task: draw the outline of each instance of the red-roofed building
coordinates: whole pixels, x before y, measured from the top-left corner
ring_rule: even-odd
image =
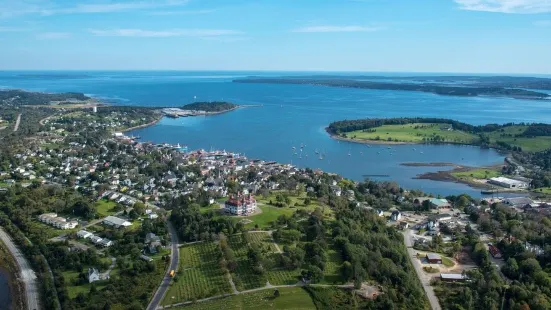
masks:
[[[242,195],[240,194],[236,196],[231,195],[225,203],[225,211],[233,215],[248,215],[252,214],[256,210],[257,204],[255,198],[251,195]]]

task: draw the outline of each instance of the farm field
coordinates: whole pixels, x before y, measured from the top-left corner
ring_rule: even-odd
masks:
[[[274,298],[274,289],[268,289],[256,292],[241,294],[205,302],[202,302],[176,308],[176,309],[195,310],[216,310],[239,309],[292,309],[296,310],[311,309],[316,309],[316,308],[310,296],[304,289],[297,287],[279,288],[280,296]]]
[[[431,124],[411,123],[413,124],[393,125],[385,125],[374,128],[372,132],[365,132],[361,130],[346,133],[347,137],[352,139],[367,140],[393,141],[400,142],[421,143],[428,139],[429,141],[433,138],[437,136],[442,138],[441,142],[471,144],[478,138],[475,135],[461,131],[451,130],[450,131],[443,129],[444,124]]]
[[[199,299],[231,292],[231,287],[225,274],[219,265],[220,252],[217,244],[213,243],[195,243],[197,244],[187,245],[180,248],[180,254],[179,269],[163,301],[163,305]]]

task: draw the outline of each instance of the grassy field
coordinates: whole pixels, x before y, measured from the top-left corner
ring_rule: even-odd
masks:
[[[244,294],[236,295],[229,297],[206,302],[196,303],[188,306],[180,307],[178,309],[201,310],[216,310],[239,309],[293,309],[297,310],[306,309],[316,309],[314,304],[308,293],[301,288],[295,287],[290,288],[279,288],[280,296],[278,297],[273,296],[274,290],[270,289]]]
[[[330,245],[327,251],[327,261],[325,266],[324,275],[324,279],[321,283],[330,284],[342,284],[343,282],[340,273],[339,269],[343,262],[341,258],[337,252]]]
[[[478,137],[474,134],[453,130],[442,130],[447,126],[440,124],[432,124],[412,123],[414,124],[394,125],[384,125],[379,127],[373,128],[374,132],[365,132],[361,130],[346,133],[347,137],[353,139],[375,141],[386,141],[416,143],[421,143],[428,139],[429,141],[436,136],[440,136],[442,142],[451,143],[472,144],[477,142]],[[511,126],[494,132],[487,133],[491,144],[495,144],[498,142],[503,142],[513,146],[521,147],[523,151],[532,152],[542,151],[551,148],[551,137],[545,136],[530,138],[514,136],[524,133],[528,126]]]
[[[469,171],[463,172],[452,172],[451,174],[456,177],[462,179],[486,179],[496,177],[502,175],[500,171],[498,169],[486,168],[480,168],[482,169],[477,169]]]
[[[78,272],[74,271],[63,271],[62,273],[64,278],[69,296],[72,299],[76,297],[79,293],[88,294],[92,285],[91,283],[87,283],[80,285],[74,285],[74,280],[78,279]],[[96,289],[101,290],[106,286],[106,281],[99,281],[95,283]],[[84,268],[85,272],[87,271],[87,268]]]
[[[213,243],[196,243],[198,244],[188,245],[180,248],[180,253],[179,270],[166,295],[163,301],[163,305],[199,299],[231,292],[231,288],[225,274],[220,267],[218,263],[219,253],[219,248],[217,244]]]
[[[453,267],[455,265],[453,261],[450,259],[446,257],[442,257],[442,264],[447,267]]]
[[[112,210],[116,205],[116,203],[105,199],[101,199],[95,203],[97,209],[97,213],[101,216],[106,217],[104,216],[112,215],[116,213],[117,212]]]
[[[453,130],[450,131],[441,129],[445,125],[439,124],[431,124],[411,123],[413,124],[395,125],[385,125],[375,128],[373,128],[374,132],[365,132],[360,130],[347,133],[347,137],[350,138],[362,140],[375,140],[388,141],[389,137],[393,141],[403,142],[420,143],[424,141],[424,139],[431,139],[436,136],[441,136],[444,140],[443,142],[454,143],[460,143],[469,144],[476,140],[476,136],[465,132]]]
[[[546,187],[548,188],[539,188],[534,190],[534,192],[539,193],[547,194],[551,195],[551,187]]]

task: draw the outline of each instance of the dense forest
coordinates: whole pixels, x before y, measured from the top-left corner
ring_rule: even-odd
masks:
[[[217,112],[223,112],[231,110],[239,106],[237,105],[232,103],[226,102],[215,101],[211,102],[196,102],[189,104],[183,106],[182,109],[187,110],[199,111],[212,112],[216,113]]]
[[[550,97],[548,94],[534,91],[517,88],[509,88],[493,86],[459,86],[407,83],[396,83],[382,82],[364,81],[345,79],[319,79],[297,78],[248,78],[244,79],[237,79],[232,82],[241,83],[258,83],[281,84],[300,84],[335,87],[386,90],[418,91],[450,96],[467,96],[471,97],[478,96],[484,96],[507,97],[523,99],[544,99]]]
[[[35,92],[31,92],[20,90],[0,90],[0,105],[20,106],[23,105],[46,105],[52,102],[57,101],[83,101],[91,99],[91,98],[81,93],[75,93],[71,92],[65,93],[51,93]]]

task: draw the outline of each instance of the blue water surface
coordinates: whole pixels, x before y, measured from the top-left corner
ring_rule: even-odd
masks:
[[[413,179],[419,173],[447,169],[440,167],[403,167],[400,162],[449,162],[470,166],[488,165],[502,163],[504,155],[492,150],[469,146],[445,145],[396,145],[391,147],[384,145],[366,145],[333,140],[323,130],[331,121],[372,117],[408,117],[412,116],[449,118],[473,124],[520,122],[548,122],[551,115],[551,101],[520,100],[505,98],[474,98],[441,96],[428,93],[384,90],[371,90],[302,85],[232,83],[232,79],[249,76],[311,75],[311,72],[222,72],[136,71],[114,72],[101,71],[83,72],[78,71],[20,72],[0,72],[0,88],[19,88],[29,90],[53,92],[72,91],[85,93],[113,104],[163,107],[168,106],[179,106],[196,101],[224,100],[243,105],[261,105],[215,116],[173,119],[164,118],[158,125],[131,132],[147,141],[187,144],[190,149],[223,149],[244,154],[249,157],[291,163],[300,167],[318,168],[360,181],[368,174],[372,179],[394,181],[407,188],[415,188],[441,195],[465,193],[480,197],[480,191],[462,184]],[[316,151],[327,154],[323,160],[318,159]],[[299,151],[302,143],[303,151],[294,156],[293,145]],[[396,73],[401,76],[419,75],[414,73]],[[372,76],[378,73],[365,73]]]

